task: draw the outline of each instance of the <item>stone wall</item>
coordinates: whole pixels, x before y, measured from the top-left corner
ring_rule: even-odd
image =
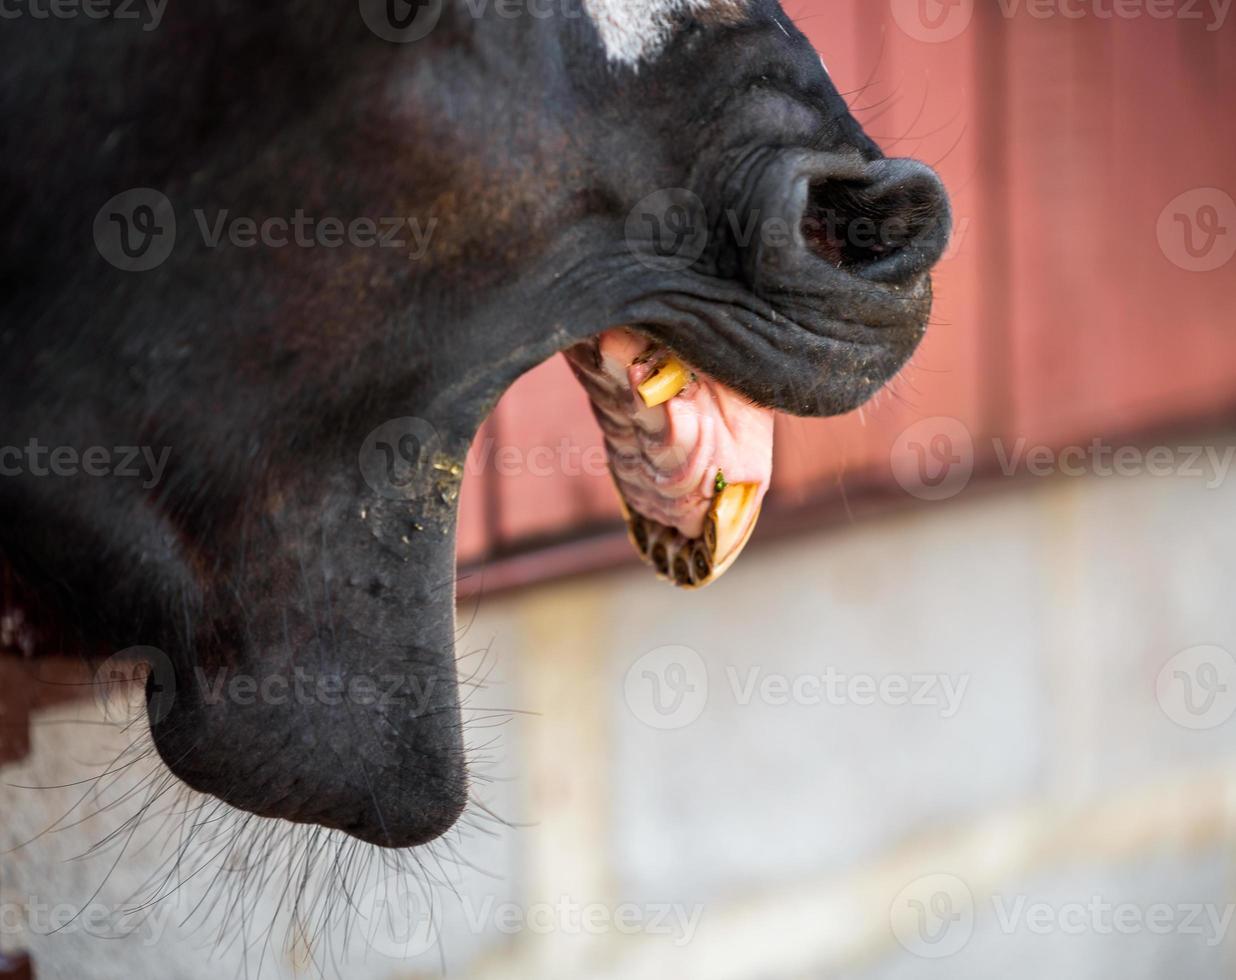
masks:
[[[636,567],[467,603],[460,611],[462,670],[475,680],[468,701],[478,804],[462,828],[422,860],[416,881],[439,881],[426,892],[380,861],[356,867],[347,894],[327,884],[325,897],[355,908],[350,935],[331,923],[285,943],[282,882],[301,873],[297,848],[272,837],[247,856],[270,879],[263,895],[207,913],[202,894],[241,895],[237,854],[222,873],[187,854],[180,861],[183,884],[142,918],[118,915],[196,824],[199,846],[220,815],[189,797],[127,838],[125,821],[161,777],[140,754],[141,734],[117,730],[89,700],[37,715],[30,758],[0,773],[1,847],[32,841],[0,859],[0,944],[32,951],[39,977],[216,977],[264,962],[263,976],[402,977],[684,980],[839,980],[1231,977],[1234,969],[1232,851],[1236,830],[1236,606],[1236,486],[1173,477],[1038,479],[779,543],[757,543],[724,580],[701,594],[681,595]],[[119,802],[95,817],[90,778],[136,738],[100,798]],[[124,938],[100,939],[120,917],[131,930]],[[66,910],[82,915],[48,936]]]

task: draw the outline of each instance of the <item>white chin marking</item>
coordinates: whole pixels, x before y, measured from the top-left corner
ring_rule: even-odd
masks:
[[[610,60],[634,67],[656,56],[669,41],[682,15],[713,11],[732,16],[745,6],[745,0],[584,0],[584,6],[599,32]]]

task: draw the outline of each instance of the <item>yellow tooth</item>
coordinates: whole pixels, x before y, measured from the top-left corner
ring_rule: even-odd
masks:
[[[706,538],[713,559],[720,567],[714,570],[714,578],[724,570],[745,544],[758,518],[760,485],[756,483],[729,484],[714,497],[709,519],[711,526]]]
[[[637,389],[646,406],[652,408],[667,402],[681,392],[691,380],[691,372],[679,359],[671,355],[660,367],[660,368],[639,385]]]
[[[659,576],[684,589],[695,590],[710,585],[725,573],[743,551],[757,524],[762,502],[759,483],[729,484],[714,495],[702,538],[686,539],[677,530],[641,516],[622,501],[622,508],[631,540],[644,562],[653,566]],[[686,564],[680,568],[679,560]]]

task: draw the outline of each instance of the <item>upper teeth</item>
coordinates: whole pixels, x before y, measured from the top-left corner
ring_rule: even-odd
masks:
[[[691,380],[691,371],[677,358],[671,354],[656,371],[637,387],[638,392],[648,409],[658,406],[670,400],[680,393]]]

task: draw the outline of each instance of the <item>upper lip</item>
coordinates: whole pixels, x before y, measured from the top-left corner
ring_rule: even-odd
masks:
[[[931,299],[930,278],[925,273],[904,286],[894,287],[854,279],[812,255],[816,276],[766,277],[758,293],[743,281],[704,276],[688,271],[676,274],[676,280],[622,308],[618,325],[631,325],[671,350],[688,363],[766,406],[800,414],[831,414],[841,406],[820,406],[776,397],[772,392],[791,374],[813,364],[836,381],[839,372],[852,373],[860,384],[885,381],[915,346],[925,330]]]

